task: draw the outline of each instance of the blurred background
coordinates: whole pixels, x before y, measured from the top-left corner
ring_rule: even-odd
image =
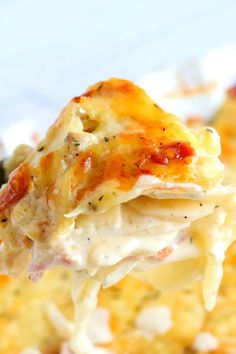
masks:
[[[74,96],[80,94],[88,85],[112,76],[119,76],[140,82],[152,72],[172,67],[201,56],[215,48],[223,46],[232,46],[236,41],[235,21],[236,15],[236,0],[175,0],[122,0],[118,1],[106,0],[39,0],[10,0],[0,2],[0,117],[3,140],[9,142],[9,137],[17,143],[36,127],[43,129],[56,118],[61,108]]]

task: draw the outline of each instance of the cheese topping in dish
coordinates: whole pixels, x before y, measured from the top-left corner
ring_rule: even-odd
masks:
[[[172,326],[172,318],[170,309],[166,306],[152,306],[147,308],[146,308],[139,313],[137,318],[136,321],[136,325],[143,335],[144,335],[152,337],[156,335],[160,335],[164,334],[170,330]]]
[[[198,350],[202,352],[207,352],[216,350],[218,347],[218,342],[217,338],[210,333],[206,332],[200,332],[196,337],[193,345],[194,349]]]
[[[102,351],[93,346],[86,335],[89,314],[95,309],[98,289],[110,286],[131,272],[139,276],[156,278],[157,286],[162,289],[177,287],[193,279],[202,279],[204,300],[208,309],[213,307],[221,278],[224,253],[234,238],[235,216],[234,187],[221,187],[223,167],[218,158],[220,147],[218,136],[212,128],[202,128],[197,131],[191,131],[174,116],[165,112],[138,87],[126,80],[113,79],[94,85],[82,95],[73,99],[65,109],[42,141],[10,175],[8,183],[1,188],[0,197],[1,273],[16,275],[25,268],[35,280],[49,267],[66,267],[76,271],[72,297],[76,307],[76,319],[69,347],[76,353],[96,353]]]

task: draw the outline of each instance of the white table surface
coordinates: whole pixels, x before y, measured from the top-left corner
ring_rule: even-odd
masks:
[[[117,0],[0,0],[0,114],[1,130],[5,129],[12,122],[24,121],[30,126],[32,119],[41,127],[48,125],[48,121],[53,121],[61,108],[72,97],[79,94],[87,85],[112,76],[118,76],[138,80],[151,71],[198,56],[215,47],[227,44],[236,44],[235,20],[236,16],[236,0],[161,0]],[[18,136],[25,132],[19,128]]]

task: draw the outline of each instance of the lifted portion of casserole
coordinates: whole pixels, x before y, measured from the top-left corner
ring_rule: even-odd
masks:
[[[40,143],[10,175],[8,183],[1,188],[0,201],[1,273],[16,275],[26,269],[35,280],[48,268],[63,267],[76,271],[72,295],[76,308],[76,321],[69,347],[76,353],[102,353],[101,349],[95,349],[85,335],[89,314],[96,305],[97,294],[101,286],[108,287],[116,283],[130,272],[149,281],[155,279],[157,287],[164,290],[175,289],[194,279],[202,279],[204,300],[208,309],[213,309],[222,274],[222,265],[225,251],[234,239],[235,217],[235,188],[222,186],[223,167],[218,158],[220,147],[218,136],[212,128],[202,128],[197,131],[190,130],[176,117],[165,112],[148,97],[143,90],[126,80],[113,79],[93,85],[85,93],[71,101]]]

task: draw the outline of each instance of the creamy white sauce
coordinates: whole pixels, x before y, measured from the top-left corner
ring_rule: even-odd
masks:
[[[184,210],[176,215],[167,209],[165,217],[163,209],[162,215],[148,215],[142,214],[142,207],[139,211],[131,208],[127,205],[117,206],[104,213],[81,216],[78,217],[77,225],[73,225],[57,238],[60,241],[54,241],[53,246],[54,250],[52,253],[48,252],[48,245],[35,243],[32,261],[27,270],[32,273],[37,272],[40,264],[46,267],[51,267],[57,265],[67,266],[76,270],[87,270],[90,275],[95,275],[99,270],[117,265],[123,261],[133,257],[142,257],[139,261],[139,265],[148,258],[153,257],[158,261],[156,257],[157,253],[167,247],[171,247],[174,251],[169,259],[172,260],[176,253],[176,259],[181,259],[181,251],[184,257],[194,257],[196,253],[196,245],[192,246],[186,242],[183,248],[179,247],[178,236],[180,232],[187,228],[198,213],[202,216],[209,214],[214,208],[214,203],[209,203],[201,208],[196,200],[196,204],[188,220],[188,210]]]

